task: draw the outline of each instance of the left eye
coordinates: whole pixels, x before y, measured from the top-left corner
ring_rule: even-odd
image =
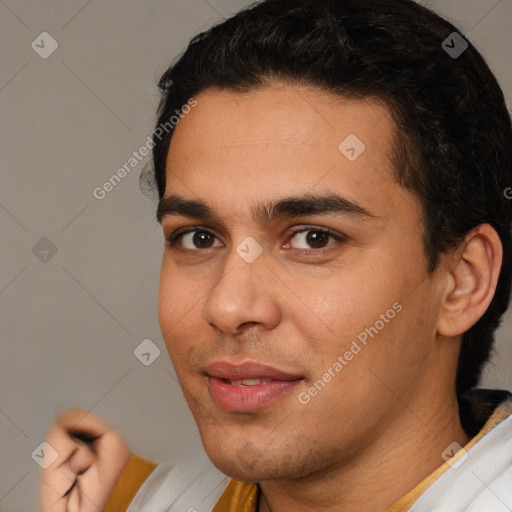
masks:
[[[328,230],[315,228],[315,229],[308,228],[310,229],[296,230],[290,239],[292,242],[285,245],[290,246],[296,249],[304,250],[313,249],[321,249],[326,247],[337,241],[342,241],[343,238]]]

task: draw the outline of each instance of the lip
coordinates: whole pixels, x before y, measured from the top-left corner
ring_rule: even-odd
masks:
[[[249,361],[237,364],[227,361],[217,361],[209,364],[205,367],[205,371],[208,376],[223,379],[233,380],[252,379],[257,378],[284,381],[290,381],[304,378],[301,376],[286,372],[265,364]]]
[[[302,376],[292,374],[265,364],[249,361],[237,364],[226,361],[218,361],[208,364],[205,369],[209,392],[214,402],[222,409],[232,412],[254,412],[287,395],[303,380]],[[224,380],[232,381],[257,378],[263,379],[267,382],[251,386],[236,386]]]

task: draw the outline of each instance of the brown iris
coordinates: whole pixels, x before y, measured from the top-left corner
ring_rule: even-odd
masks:
[[[211,233],[204,232],[199,231],[194,234],[193,239],[193,243],[199,248],[208,248],[212,246],[214,242],[214,237]]]
[[[329,239],[329,234],[324,232],[316,231],[311,231],[306,235],[306,240],[309,245],[314,248],[321,248],[325,246]]]

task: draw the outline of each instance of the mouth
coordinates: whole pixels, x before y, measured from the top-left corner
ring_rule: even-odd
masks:
[[[265,384],[272,381],[272,379],[252,378],[246,378],[241,380],[237,380],[221,379],[224,383],[230,384],[234,386],[246,386],[244,387]]]
[[[250,361],[240,364],[235,364],[225,361],[219,361],[208,365],[205,370],[210,395],[216,405],[224,410],[232,412],[254,412],[287,395],[305,378],[270,366]]]

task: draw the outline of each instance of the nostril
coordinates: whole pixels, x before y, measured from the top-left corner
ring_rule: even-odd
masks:
[[[258,325],[259,322],[253,321],[248,321],[250,322],[245,322],[239,325],[236,331],[238,331],[235,333],[239,334],[241,333],[248,328],[254,326]]]

